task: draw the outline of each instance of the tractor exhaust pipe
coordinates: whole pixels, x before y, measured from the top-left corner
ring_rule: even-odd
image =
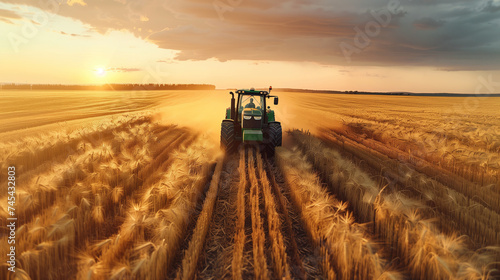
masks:
[[[236,115],[235,101],[234,94],[233,92],[232,92],[229,93],[232,95],[231,102],[231,116],[236,123],[237,118]]]

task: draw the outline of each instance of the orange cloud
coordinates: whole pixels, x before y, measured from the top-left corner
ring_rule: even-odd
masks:
[[[76,4],[80,5],[81,6],[85,6],[88,4],[83,0],[67,0],[67,4],[70,6],[72,6]]]

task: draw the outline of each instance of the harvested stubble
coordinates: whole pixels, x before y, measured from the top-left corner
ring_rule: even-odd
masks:
[[[255,163],[255,152],[252,148],[249,152],[250,155],[248,161],[248,171],[250,187],[250,205],[252,228],[252,237],[253,251],[254,267],[255,279],[269,279],[266,260],[264,252],[265,242],[265,235],[263,227],[263,223],[260,212],[259,204],[259,198],[260,194],[258,180],[256,176]]]
[[[242,280],[243,258],[243,251],[245,243],[246,236],[245,235],[245,193],[247,182],[246,175],[245,150],[240,149],[239,154],[240,154],[239,167],[238,169],[239,173],[239,181],[236,205],[237,214],[236,231],[235,233],[234,244],[232,266],[232,278],[238,280]]]

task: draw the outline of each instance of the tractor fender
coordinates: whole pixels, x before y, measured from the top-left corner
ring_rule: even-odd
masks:
[[[268,122],[275,122],[275,114],[274,110],[267,110],[267,116]]]

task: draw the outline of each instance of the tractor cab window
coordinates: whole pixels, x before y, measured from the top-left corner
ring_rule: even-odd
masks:
[[[252,108],[257,109],[262,111],[264,109],[263,106],[263,97],[262,97],[258,95],[241,95],[239,104],[240,104],[239,110],[240,114],[244,109],[248,108]]]

